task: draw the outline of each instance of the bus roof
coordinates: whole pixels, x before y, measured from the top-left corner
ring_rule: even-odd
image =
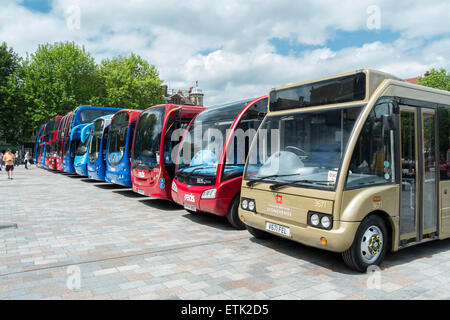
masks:
[[[269,111],[281,111],[309,107],[316,106],[331,105],[343,103],[360,102],[367,102],[380,84],[387,79],[399,81],[403,81],[402,79],[387,73],[379,71],[367,69],[362,69],[351,72],[329,76],[323,78],[286,85],[271,90],[269,94],[270,98],[269,107]]]

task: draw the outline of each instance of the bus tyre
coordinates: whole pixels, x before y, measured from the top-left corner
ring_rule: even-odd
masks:
[[[249,233],[253,236],[258,239],[267,239],[273,236],[269,233],[252,227],[248,225],[246,225],[246,227]]]
[[[368,267],[374,265],[379,265],[384,259],[387,248],[388,235],[386,226],[382,218],[376,215],[370,215],[362,221],[356,233],[352,246],[346,251],[341,254],[346,265],[355,270],[361,272],[366,272]]]
[[[247,228],[246,227],[244,223],[240,220],[238,210],[240,202],[240,196],[238,195],[233,199],[229,209],[226,215],[226,217],[230,224],[235,228],[239,230],[243,230]]]

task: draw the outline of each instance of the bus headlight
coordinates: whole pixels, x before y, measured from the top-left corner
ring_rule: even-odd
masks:
[[[317,212],[309,211],[308,214],[308,225],[318,228],[329,230],[332,228],[333,221],[331,215]]]
[[[201,198],[204,199],[214,199],[216,196],[216,189],[210,189],[206,190],[202,193]]]
[[[250,200],[248,206],[249,210],[251,211],[255,211],[255,202],[254,200]]]
[[[328,229],[331,225],[331,221],[329,217],[327,216],[323,216],[320,221],[322,226],[326,229]]]
[[[172,183],[172,186],[171,187],[174,192],[177,193],[177,186],[174,180]]]
[[[317,214],[313,214],[312,216],[311,214],[310,221],[313,226],[318,226],[320,222],[319,216]]]
[[[246,198],[242,198],[241,203],[241,207],[242,209],[254,212],[256,212],[256,207],[255,200]]]

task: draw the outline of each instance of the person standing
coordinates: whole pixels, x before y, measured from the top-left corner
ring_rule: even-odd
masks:
[[[28,151],[27,153],[26,151],[25,158],[25,168],[28,169],[29,169],[29,168],[31,164],[31,156]]]
[[[15,166],[19,166],[19,153],[17,150],[15,153],[15,159],[14,164]]]
[[[3,157],[3,161],[5,162],[6,166],[6,168],[5,168],[8,175],[8,179],[9,179],[13,180],[12,175],[14,169],[14,165],[15,157],[12,153],[10,149],[8,149]]]

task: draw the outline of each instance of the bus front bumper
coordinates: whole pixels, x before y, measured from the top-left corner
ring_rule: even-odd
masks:
[[[360,222],[352,222],[334,221],[334,226],[332,230],[327,230],[316,228],[306,225],[302,225],[302,226],[284,223],[266,215],[254,213],[239,208],[239,217],[244,219],[244,223],[249,226],[272,234],[298,242],[305,245],[339,253],[343,252],[350,248],[353,242],[357,230],[359,226]],[[270,223],[284,227],[289,229],[288,235],[275,232],[267,229],[268,223]]]

